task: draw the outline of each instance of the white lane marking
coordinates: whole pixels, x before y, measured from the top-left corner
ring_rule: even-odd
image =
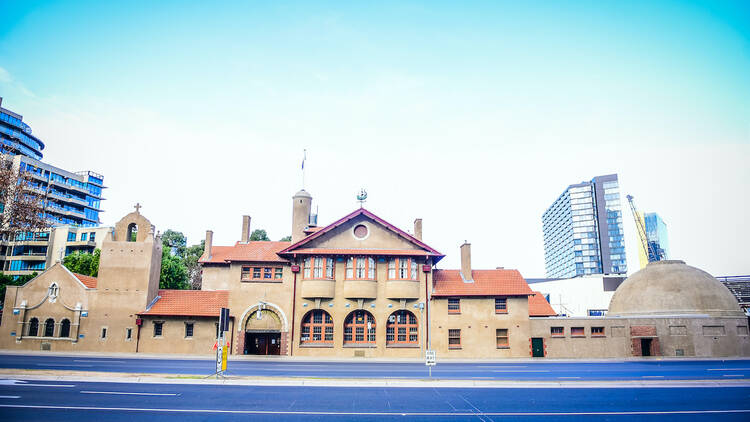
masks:
[[[151,408],[109,407],[34,405],[24,405],[0,404],[0,408],[54,409],[59,410],[84,410],[107,411],[155,412],[164,413],[186,413],[249,414],[309,415],[326,416],[475,416],[587,416],[610,415],[638,415],[701,414],[729,414],[750,413],[750,409],[700,410],[673,410],[651,411],[632,411],[568,412],[483,412],[479,413],[473,412],[356,412],[334,411],[295,411],[267,410],[237,410],[215,409],[185,409]]]
[[[0,385],[12,385],[23,384],[27,382],[28,381],[9,379],[0,379]]]
[[[180,394],[176,393],[159,393],[137,392],[118,392],[96,391],[89,391],[83,390],[79,393],[86,394],[99,394],[122,395],[133,395],[156,396],[176,396]]]
[[[491,372],[502,373],[506,372],[509,373],[532,373],[530,372],[539,373],[545,373],[552,372],[549,370],[494,370]]]
[[[709,371],[746,371],[750,370],[750,368],[710,368],[705,370]]]
[[[664,376],[642,376],[642,378],[664,378]]]
[[[503,365],[496,365],[494,366],[478,366],[475,368],[480,369],[510,369],[525,368],[528,366],[515,366],[507,365],[509,366]]]
[[[0,395],[0,399],[16,399],[20,398],[20,396],[16,396]]]
[[[93,367],[93,365],[77,364],[59,363],[61,364],[51,364],[37,363],[36,366],[45,366],[66,367]]]
[[[75,387],[75,385],[73,384],[31,384],[28,383],[24,384],[15,384],[16,386],[37,387]]]
[[[94,363],[102,363],[106,364],[113,363],[127,363],[126,361],[108,360],[86,360],[80,359],[82,360],[72,360],[75,362]]]
[[[723,377],[744,377],[744,375],[740,374],[724,374]]]

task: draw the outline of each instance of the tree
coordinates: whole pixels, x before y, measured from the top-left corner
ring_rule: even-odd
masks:
[[[0,308],[2,308],[5,300],[6,290],[7,286],[19,286],[23,285],[38,275],[37,271],[31,274],[27,275],[15,276],[11,276],[4,274],[0,273]]]
[[[175,231],[168,229],[161,235],[163,247],[169,250],[172,255],[175,255],[181,258],[185,255],[186,243],[187,240],[183,233]]]
[[[188,278],[190,285],[193,290],[200,290],[202,283],[202,269],[198,261],[204,252],[205,246],[205,240],[202,240],[200,244],[191,246],[186,249],[183,260],[188,272]]]
[[[98,276],[98,272],[101,253],[101,249],[96,249],[93,254],[89,253],[76,252],[67,256],[63,260],[63,265],[72,272],[94,277]]]
[[[49,228],[49,223],[45,217],[42,197],[37,191],[29,173],[25,171],[20,171],[15,167],[13,157],[5,154],[0,154],[0,212],[2,212],[2,218],[0,222],[0,234],[7,239],[13,239],[18,232],[37,232]]]
[[[251,233],[249,241],[268,241],[270,240],[265,230],[263,229],[256,229]]]
[[[289,235],[284,237],[283,238],[279,240],[281,241],[291,241],[291,235]]]
[[[190,287],[188,280],[188,270],[180,257],[172,255],[168,249],[164,248],[162,252],[162,258],[159,288],[162,289],[189,289]]]

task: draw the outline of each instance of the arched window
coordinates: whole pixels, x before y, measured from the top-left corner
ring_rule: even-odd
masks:
[[[28,327],[28,336],[30,336],[34,337],[38,336],[39,323],[38,319],[34,317],[30,319]]]
[[[44,336],[47,337],[53,337],[54,335],[54,327],[55,323],[53,318],[49,318],[45,321],[44,332]]]
[[[127,236],[126,241],[131,242],[135,242],[137,238],[138,232],[138,227],[136,223],[131,223],[128,225],[127,232]]]
[[[364,310],[355,310],[348,315],[344,324],[344,344],[375,344],[376,334],[376,325],[374,317],[368,312]]]
[[[323,344],[333,344],[333,338],[334,326],[331,316],[325,311],[317,309],[309,311],[302,319],[300,344],[305,344],[316,343]]]
[[[400,344],[411,345],[418,345],[418,328],[417,319],[414,314],[406,310],[400,310],[390,314],[386,327],[386,345]]]
[[[62,319],[60,326],[61,324],[59,335],[59,337],[66,338],[70,337],[70,321],[67,319]]]

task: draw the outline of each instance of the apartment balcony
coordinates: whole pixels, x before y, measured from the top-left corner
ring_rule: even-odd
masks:
[[[53,184],[56,186],[64,188],[69,190],[73,190],[86,194],[88,194],[88,189],[84,188],[86,187],[81,187],[75,186],[62,182],[52,179],[50,179],[49,183]]]
[[[84,206],[88,206],[88,202],[85,200],[83,200],[70,196],[61,195],[61,194],[53,192],[49,192],[48,195],[52,198],[67,202],[74,203],[78,205]]]
[[[46,261],[46,253],[36,253],[34,254],[14,255],[6,256],[6,260],[12,260],[33,261]]]
[[[96,246],[96,242],[94,241],[70,241],[66,243],[66,247],[81,248],[90,247],[95,248]]]
[[[31,178],[42,181],[47,182],[48,180],[48,176],[47,176],[33,172],[27,172],[24,174],[27,174],[32,177]]]
[[[344,297],[351,299],[375,299],[377,296],[377,281],[371,280],[346,280],[344,283]]]
[[[335,281],[331,280],[303,280],[301,283],[301,297],[309,299],[314,299],[318,298],[325,299],[329,299],[334,297],[335,289]]]
[[[386,297],[390,299],[418,299],[420,296],[420,284],[418,281],[404,280],[390,280],[386,282]]]

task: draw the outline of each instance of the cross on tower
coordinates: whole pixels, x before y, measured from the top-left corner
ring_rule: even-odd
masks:
[[[138,203],[135,203],[137,204],[133,207],[135,208],[137,213],[139,213],[139,211],[141,207],[142,206]]]

